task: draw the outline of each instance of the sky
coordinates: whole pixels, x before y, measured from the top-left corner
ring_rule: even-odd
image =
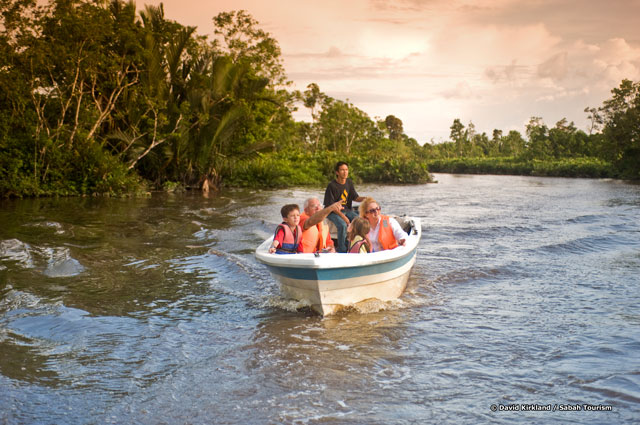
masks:
[[[165,17],[196,28],[200,35],[213,35],[213,17],[222,11],[245,10],[280,44],[285,71],[294,89],[304,91],[309,83],[316,83],[322,92],[336,99],[347,100],[374,119],[393,115],[402,120],[405,134],[421,143],[447,141],[453,120],[459,118],[466,127],[471,121],[479,133],[486,132],[491,139],[493,129],[516,130],[523,134],[531,117],[540,117],[550,129],[563,118],[574,122],[577,128],[588,131],[586,107],[600,107],[624,78],[640,82],[640,0],[288,0],[163,0]],[[303,107],[293,115],[297,120],[310,120],[309,112]],[[138,1],[138,6],[161,3],[153,0]]]

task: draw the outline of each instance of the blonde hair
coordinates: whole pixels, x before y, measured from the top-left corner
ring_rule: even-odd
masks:
[[[369,221],[361,217],[356,217],[351,223],[351,228],[347,236],[350,241],[354,239],[358,235],[363,238],[367,238],[366,237],[370,229]]]
[[[361,217],[365,218],[368,210],[369,210],[369,206],[371,203],[375,203],[379,205],[377,201],[374,198],[370,197],[366,197],[359,206],[359,208],[358,206],[360,218]]]

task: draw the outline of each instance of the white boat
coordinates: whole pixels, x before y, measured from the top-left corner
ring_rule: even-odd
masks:
[[[330,315],[341,309],[369,299],[377,299],[383,301],[390,301],[398,298],[404,291],[412,268],[415,262],[418,244],[421,237],[421,223],[418,217],[395,217],[409,235],[405,245],[389,250],[365,254],[325,253],[313,254],[270,254],[268,250],[274,237],[265,240],[256,250],[255,255],[258,261],[266,265],[274,279],[279,282],[281,292],[284,297],[306,302],[316,311],[322,315]]]

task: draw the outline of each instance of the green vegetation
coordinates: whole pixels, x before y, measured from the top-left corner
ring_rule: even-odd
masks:
[[[442,172],[510,174],[527,175],[577,177],[606,177],[632,179],[640,179],[640,84],[624,79],[619,87],[612,90],[613,96],[599,108],[586,108],[591,125],[589,134],[577,129],[573,123],[562,118],[551,130],[544,123],[541,117],[532,117],[526,127],[526,140],[518,131],[512,131],[505,135],[499,130],[494,130],[491,140],[485,133],[477,134],[473,122],[466,127],[456,118],[451,127],[450,142],[438,144],[426,144],[424,148],[430,170]]]
[[[600,178],[611,177],[617,174],[609,162],[595,158],[567,158],[556,160],[525,159],[517,157],[491,157],[487,158],[459,158],[432,160],[429,164],[429,168],[435,172],[470,174],[497,174],[543,176]]]
[[[537,117],[527,126],[527,141],[515,130],[504,136],[496,129],[492,139],[455,119],[449,143],[420,145],[403,133],[402,121],[392,115],[375,120],[349,102],[331,98],[312,83],[303,93],[289,89],[278,43],[245,11],[222,13],[212,19],[216,33],[213,40],[197,35],[195,29],[164,18],[163,6],[147,6],[137,15],[134,3],[121,0],[52,0],[44,6],[33,0],[0,0],[0,197],[57,195],[128,194],[151,189],[175,190],[179,188],[215,189],[221,185],[268,187],[326,183],[337,160],[347,160],[356,171],[352,175],[362,182],[415,183],[431,181],[427,166],[436,171],[517,173],[521,174],[640,178],[640,84],[625,80],[600,109],[585,109],[592,121],[592,132],[588,135],[563,120],[550,130]],[[291,117],[297,103],[309,108],[313,122],[297,122]]]

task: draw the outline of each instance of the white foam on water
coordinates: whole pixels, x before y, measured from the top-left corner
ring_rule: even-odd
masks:
[[[6,240],[0,241],[0,260],[13,261],[19,264],[25,268],[34,268],[32,252],[30,245],[17,239]]]
[[[59,223],[54,221],[44,221],[46,222],[34,223],[27,225],[33,227],[46,228],[50,228],[55,230],[55,234],[60,235],[64,234],[65,232],[64,228],[63,228],[62,224]]]
[[[33,294],[15,289],[9,284],[6,288],[8,290],[0,300],[0,312],[5,314],[12,311],[21,310],[25,310],[25,312],[43,308],[46,310],[43,313],[49,313],[57,310],[62,304],[61,302],[42,301],[43,299]]]
[[[85,267],[80,264],[80,262],[72,257],[68,248],[45,248],[43,251],[48,258],[47,267],[43,273],[49,277],[69,277],[77,275],[85,271]]]

